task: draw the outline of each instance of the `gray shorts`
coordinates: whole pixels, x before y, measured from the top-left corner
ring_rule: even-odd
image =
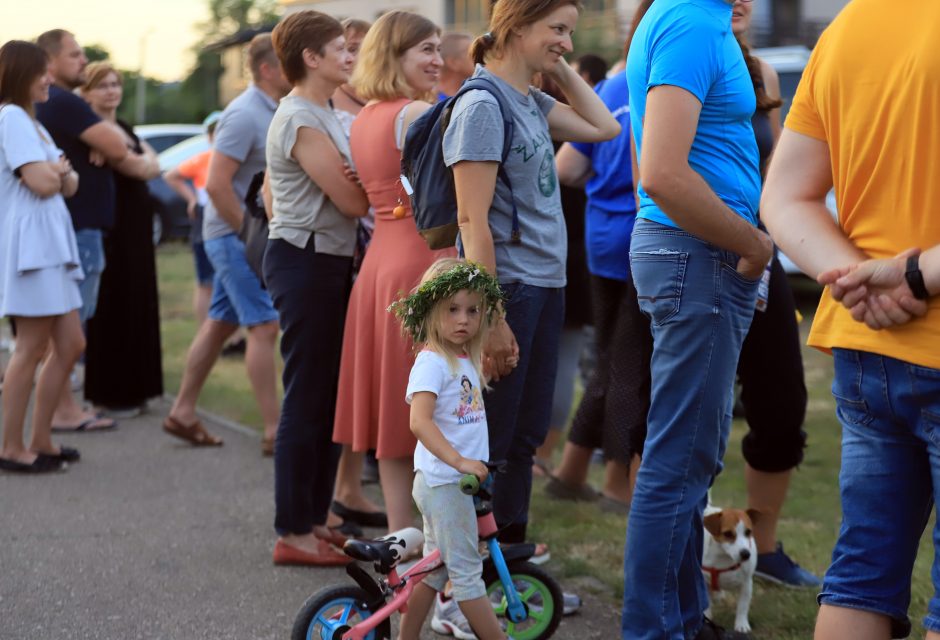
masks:
[[[423,525],[425,540],[424,555],[439,549],[445,566],[427,576],[425,583],[439,592],[443,591],[448,579],[452,582],[453,598],[458,602],[476,599],[487,595],[482,577],[482,562],[479,550],[477,521],[472,497],[462,493],[456,483],[429,488],[421,471],[417,471],[413,485],[413,497],[423,517]]]

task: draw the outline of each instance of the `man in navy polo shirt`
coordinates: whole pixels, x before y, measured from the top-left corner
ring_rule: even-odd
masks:
[[[630,247],[631,268],[640,308],[650,319],[654,347],[651,360],[651,396],[644,453],[636,481],[626,539],[624,605],[621,636],[626,640],[740,638],[702,618],[709,601],[701,569],[703,538],[702,514],[709,485],[719,471],[730,430],[733,386],[738,357],[756,305],[758,283],[773,251],[769,237],[755,228],[761,183],[751,118],[756,106],[753,84],[731,28],[732,0],[656,0],[639,24],[630,46],[627,67],[632,129],[639,159],[639,209]]]
[[[83,306],[80,310],[82,325],[95,314],[100,280],[104,267],[103,235],[114,223],[115,201],[112,167],[135,177],[145,169],[143,161],[134,154],[129,154],[124,138],[114,126],[101,120],[73,90],[84,83],[87,58],[72,33],[61,29],[54,29],[40,35],[36,43],[46,51],[55,82],[50,88],[48,101],[36,105],[37,118],[51,134],[56,144],[65,154],[80,177],[80,188],[74,196],[66,200],[72,219],[85,278],[80,285]],[[114,427],[111,419],[100,419],[82,409],[71,393],[70,385],[66,382],[59,404],[53,417],[53,428],[59,430],[91,430]]]

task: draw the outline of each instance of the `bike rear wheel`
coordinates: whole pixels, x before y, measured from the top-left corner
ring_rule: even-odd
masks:
[[[487,592],[501,625],[508,636],[516,640],[543,640],[551,637],[560,623],[563,611],[563,598],[561,589],[555,579],[539,567],[528,562],[513,562],[508,564],[509,573],[517,591],[527,611],[527,618],[518,622],[509,621],[504,587],[495,569],[490,567],[484,576]]]
[[[304,604],[296,616],[291,635],[291,640],[340,640],[343,634],[353,626],[370,617],[375,612],[369,604],[374,598],[362,588],[350,586],[341,586],[324,589],[311,596]],[[367,636],[365,640],[387,640],[390,636],[390,625],[387,619]]]

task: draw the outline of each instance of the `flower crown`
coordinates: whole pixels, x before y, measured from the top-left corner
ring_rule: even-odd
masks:
[[[470,290],[481,294],[486,307],[486,322],[491,322],[497,310],[498,303],[504,299],[503,293],[496,278],[488,274],[483,266],[470,262],[461,262],[440,273],[422,284],[410,295],[401,298],[392,303],[387,309],[401,321],[404,330],[412,337],[415,343],[422,343],[427,341],[425,321],[437,302],[450,298],[462,290]]]

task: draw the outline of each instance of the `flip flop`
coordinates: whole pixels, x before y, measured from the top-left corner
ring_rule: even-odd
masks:
[[[180,422],[171,416],[167,416],[163,423],[163,430],[169,434],[186,441],[197,447],[220,446],[223,444],[223,440],[209,433],[204,427],[198,418],[192,425],[185,425]]]
[[[77,425],[51,425],[51,431],[56,432],[72,433],[79,432],[94,432],[114,430],[118,424],[112,419],[102,416],[99,414],[86,419]]]
[[[45,456],[39,454],[32,463],[25,463],[10,459],[0,458],[0,470],[15,473],[31,474],[52,473],[66,470],[68,465],[61,460]]]
[[[72,462],[77,462],[81,459],[80,452],[75,448],[64,446],[59,446],[60,450],[58,454],[52,454],[40,452],[37,455],[61,462],[71,463]]]

